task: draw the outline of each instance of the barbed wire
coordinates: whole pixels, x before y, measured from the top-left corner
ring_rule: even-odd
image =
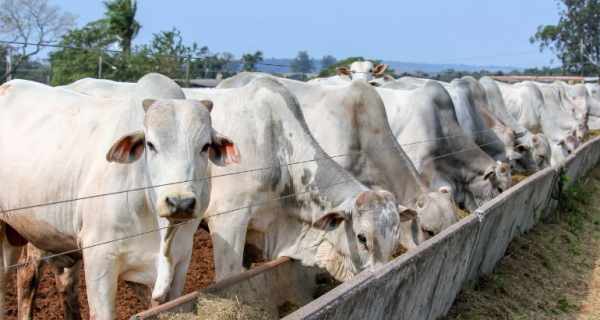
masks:
[[[400,148],[421,143],[438,141],[443,139],[447,139],[473,135],[485,132],[488,132],[506,127],[518,127],[545,121],[556,120],[558,118],[550,117],[548,118],[534,121],[523,124],[519,123],[511,126],[502,126],[473,132],[418,141],[390,146],[358,151],[350,153],[324,157],[315,159],[304,160],[283,164],[251,169],[213,176],[161,184],[130,189],[70,199],[61,200],[40,204],[0,210],[0,214],[42,207],[86,200],[132,192],[140,191],[179,184],[193,182],[199,182],[208,179],[212,179],[241,174],[284,167],[289,166],[338,158],[341,157],[355,155],[396,148]]]
[[[288,195],[264,201],[246,206],[221,212],[200,217],[168,226],[162,227],[115,239],[75,249],[70,250],[60,253],[50,255],[40,258],[18,263],[0,268],[1,271],[11,268],[22,266],[27,264],[45,260],[77,252],[96,247],[109,244],[147,234],[164,230],[168,228],[176,227],[209,218],[262,205],[273,202],[308,193],[354,181],[359,181],[366,178],[377,175],[407,167],[411,165],[417,164],[422,162],[435,160],[457,154],[466,151],[478,149],[483,146],[497,143],[501,143],[501,141],[496,141],[494,142],[486,143],[469,148],[453,152],[443,155],[420,160],[396,167],[359,177],[355,177],[348,173],[352,177],[343,181],[333,183],[326,186],[319,187],[309,190]]]

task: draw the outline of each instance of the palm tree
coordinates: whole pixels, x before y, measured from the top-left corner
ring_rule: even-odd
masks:
[[[109,25],[108,32],[118,38],[119,45],[122,51],[131,51],[131,42],[138,35],[141,25],[135,20],[135,16],[137,9],[137,2],[134,0],[114,0],[109,2],[104,2],[107,12],[106,14],[108,18]]]
[[[256,53],[254,54],[244,54],[243,56],[243,60],[245,63],[243,66],[243,70],[253,72],[257,70],[255,65],[263,61],[263,56],[262,51],[256,51]]]

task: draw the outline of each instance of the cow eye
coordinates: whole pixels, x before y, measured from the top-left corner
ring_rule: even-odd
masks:
[[[208,150],[210,147],[210,143],[208,143],[202,148],[202,152],[204,152],[208,151]]]
[[[359,241],[360,243],[361,241],[361,243],[366,245],[367,241],[366,237],[362,234],[359,234],[357,237]]]
[[[151,142],[147,142],[147,147],[148,145],[149,150],[156,152],[156,150],[154,146]]]
[[[499,193],[503,193],[504,190],[500,187],[497,188],[497,189]]]
[[[573,152],[571,150],[567,150],[567,153],[570,154]]]
[[[425,232],[430,238],[435,236],[435,233],[433,231],[429,230],[424,230]]]

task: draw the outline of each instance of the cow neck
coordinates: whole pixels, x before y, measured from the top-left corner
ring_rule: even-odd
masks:
[[[484,87],[487,97],[488,101],[488,105],[492,114],[496,116],[503,124],[515,131],[516,136],[522,135],[527,133],[527,131],[524,126],[523,126],[512,117],[508,111],[505,105],[502,95],[498,86],[494,81],[488,78],[480,80],[481,85]]]

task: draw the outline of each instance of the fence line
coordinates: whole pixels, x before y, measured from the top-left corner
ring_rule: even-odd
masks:
[[[495,130],[503,128],[502,126],[469,133],[465,133],[457,135],[448,136],[402,144],[396,144],[392,146],[382,147],[343,154],[319,158],[315,159],[305,160],[283,164],[251,169],[196,179],[192,179],[149,186],[117,191],[94,195],[45,203],[8,209],[0,210],[0,214],[36,208],[40,207],[60,204],[79,201],[132,192],[140,191],[184,183],[195,182],[229,176],[271,169],[324,160],[332,159],[340,157],[355,155],[377,151],[415,145],[420,143],[431,142],[449,138],[455,138],[463,136],[467,136]],[[503,127],[513,127],[524,126],[531,123],[513,125]],[[539,121],[557,120],[554,116]],[[552,125],[551,127],[555,127],[559,125]],[[484,143],[482,146],[488,145]],[[500,140],[499,142],[504,142]]]
[[[209,60],[216,60],[212,57],[204,57],[184,56],[145,52],[120,51],[116,50],[85,47],[68,46],[52,44],[45,44],[40,47],[63,48],[63,49],[84,50],[103,53],[125,54],[134,55],[142,55],[164,57],[180,59]],[[528,54],[538,52],[537,50],[533,51],[528,51],[502,54],[458,59],[450,59],[425,62],[418,62],[420,63],[427,64],[447,62],[458,61],[473,60],[517,55]],[[260,62],[252,62],[241,60],[236,60],[222,59],[222,61],[229,63],[261,65],[266,66],[292,68],[288,65]],[[10,41],[0,40],[0,44],[7,44],[28,45],[37,46],[37,43],[33,43],[17,41]],[[297,73],[310,73],[310,70],[323,71],[337,71],[334,69],[314,67]],[[563,64],[563,66],[580,65],[583,63],[572,63],[570,64]],[[371,72],[363,72],[355,71],[355,73],[373,73]],[[587,61],[582,64],[592,64],[591,62]]]
[[[61,256],[112,243],[151,233],[160,231],[165,229],[179,226],[204,219],[258,206],[269,203],[289,198],[295,196],[312,192],[349,182],[358,180],[361,178],[366,178],[407,167],[411,164],[404,165],[384,170],[364,176],[351,178],[343,181],[333,183],[326,186],[319,187],[309,190],[264,201],[246,206],[209,215],[178,223],[168,226],[158,228],[119,238],[91,245],[84,247],[66,251],[61,253],[54,254],[40,258],[23,262],[0,268],[1,271],[11,268],[17,267],[31,263],[45,260]],[[457,151],[443,155],[420,160],[412,163],[413,165],[421,162],[434,160],[467,151],[474,150],[486,145],[489,145],[502,142],[493,142],[479,145],[473,147]]]

